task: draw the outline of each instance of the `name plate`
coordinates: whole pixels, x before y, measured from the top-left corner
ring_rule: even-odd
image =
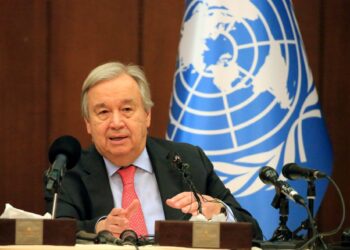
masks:
[[[43,221],[41,220],[34,220],[23,219],[19,220],[15,220],[15,244],[18,245],[42,245],[43,243]]]
[[[192,231],[192,247],[199,248],[220,248],[220,223],[216,222],[206,223],[208,222],[193,222]]]
[[[155,221],[155,242],[161,246],[178,246],[183,247],[206,248],[211,248],[215,249],[222,248],[241,250],[250,250],[252,246],[252,226],[250,223],[234,222],[201,222],[179,221]]]
[[[53,220],[31,219],[0,219],[0,245],[64,245],[71,246],[75,245],[76,237],[76,221],[72,219],[57,219]]]

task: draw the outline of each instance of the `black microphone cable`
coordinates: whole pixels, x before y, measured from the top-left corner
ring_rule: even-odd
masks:
[[[151,245],[155,245],[154,236],[148,235],[138,237],[137,233],[131,229],[127,229],[122,232],[118,238],[113,235],[110,231],[106,230],[101,231],[98,233],[93,233],[87,232],[83,230],[77,232],[76,237],[76,243],[81,244],[108,244],[115,245],[119,246],[130,245],[135,247],[135,249],[139,249],[138,245],[139,246]]]
[[[306,210],[308,215],[309,223],[309,224],[311,228],[313,237],[309,240],[306,242],[300,247],[299,246],[298,250],[306,249],[304,248],[309,246],[308,245],[314,240],[310,240],[312,239],[316,239],[318,236],[317,230],[315,224],[315,222],[312,216],[311,212],[309,208],[306,204],[302,204],[302,205]]]
[[[322,233],[317,233],[316,228],[315,230],[313,220],[312,216],[311,219],[310,223],[313,227],[312,229],[314,233],[313,232],[313,237],[312,237],[308,240],[299,248],[296,250],[301,250],[306,249],[309,245],[314,243],[317,239],[318,238],[322,239],[324,237],[330,236],[336,234],[341,229],[343,224],[345,220],[346,209],[345,208],[345,203],[341,191],[336,183],[331,177],[327,176],[325,177],[332,183],[336,190],[340,199],[341,204],[342,208],[342,217],[340,222],[336,228],[330,231]],[[308,208],[306,206],[309,216],[311,216],[311,214]],[[327,246],[322,246],[325,248],[323,249],[328,249]]]
[[[100,243],[105,244],[110,244],[120,246],[129,245],[134,246],[136,250],[139,250],[138,245],[138,238],[136,233],[132,230],[125,230],[120,234],[119,238],[115,237],[111,232],[107,230],[103,230],[98,233],[98,238]]]
[[[138,244],[139,246],[154,245],[155,243],[155,239],[154,235],[141,235],[138,239]]]
[[[344,199],[340,189],[336,183],[330,176],[326,176],[327,179],[332,183],[335,188],[337,192],[341,203],[342,209],[342,217],[340,222],[336,228],[332,230],[327,232],[321,233],[322,237],[325,237],[333,235],[339,232],[343,225],[345,221],[346,211]]]

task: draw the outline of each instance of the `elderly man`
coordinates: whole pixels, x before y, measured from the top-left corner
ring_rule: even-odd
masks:
[[[253,223],[254,238],[262,239],[262,235],[258,224],[247,211],[242,208],[217,176],[210,161],[200,148],[188,144],[171,142],[166,140],[153,138],[148,135],[148,129],[151,123],[151,109],[153,104],[148,83],[143,72],[137,65],[127,65],[117,62],[110,62],[96,68],[89,74],[82,87],[81,106],[87,130],[91,136],[93,144],[82,153],[79,163],[72,169],[67,172],[63,180],[57,208],[57,217],[65,217],[76,218],[78,222],[78,229],[93,232],[107,230],[111,232],[117,237],[126,229],[133,229],[139,235],[145,235],[154,234],[154,221],[167,219],[178,220],[188,219],[190,215],[198,215],[198,204],[193,194],[184,180],[182,174],[174,167],[169,155],[176,151],[181,157],[183,162],[188,163],[190,167],[188,171],[202,204],[202,214],[209,219],[226,209],[228,221],[240,221]],[[48,211],[52,205],[52,198],[48,193],[46,197]]]

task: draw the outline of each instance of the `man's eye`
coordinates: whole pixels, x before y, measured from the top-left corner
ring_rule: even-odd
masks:
[[[130,107],[125,107],[121,110],[123,110],[123,112],[131,112],[132,110],[132,108]]]
[[[102,120],[103,120],[107,119],[109,115],[109,111],[107,110],[101,110],[97,112],[97,117]]]

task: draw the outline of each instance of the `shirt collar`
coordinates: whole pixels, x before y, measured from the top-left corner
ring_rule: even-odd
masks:
[[[146,148],[146,146],[138,158],[136,159],[132,165],[134,165],[141,169],[150,173],[153,173],[153,168],[152,168],[150,159],[147,151]],[[117,166],[115,165],[107,159],[108,158],[103,157],[106,167],[108,175],[109,176],[111,176],[119,170],[120,166]]]

